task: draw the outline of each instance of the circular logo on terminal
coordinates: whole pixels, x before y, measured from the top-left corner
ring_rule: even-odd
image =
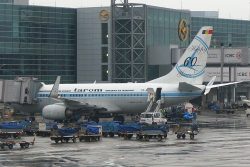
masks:
[[[179,38],[181,41],[185,41],[187,39],[189,30],[188,25],[186,21],[187,20],[181,19],[178,26],[178,34]]]
[[[101,10],[99,14],[100,19],[101,21],[105,21],[109,20],[109,12],[106,10]]]

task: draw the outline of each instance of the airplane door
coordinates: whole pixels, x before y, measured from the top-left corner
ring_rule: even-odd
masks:
[[[156,91],[155,101],[161,100],[161,92],[162,88],[157,88]]]

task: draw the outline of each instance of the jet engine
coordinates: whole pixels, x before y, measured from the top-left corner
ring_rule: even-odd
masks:
[[[62,120],[67,119],[71,117],[72,117],[73,113],[71,110],[67,109],[65,105],[63,104],[51,104],[53,105],[48,105],[43,108],[42,113],[42,114],[45,119],[56,120]]]

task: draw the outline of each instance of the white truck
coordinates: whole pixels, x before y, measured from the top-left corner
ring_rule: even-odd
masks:
[[[248,100],[246,96],[239,96],[237,99],[237,106],[240,107],[246,108],[250,107],[250,100]]]
[[[153,124],[165,124],[167,123],[167,119],[163,117],[162,113],[160,112],[143,112],[145,113],[141,113],[140,118],[140,123]]]

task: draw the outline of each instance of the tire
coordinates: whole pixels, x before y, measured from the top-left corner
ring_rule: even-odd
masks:
[[[142,140],[143,138],[141,135],[137,134],[136,137],[137,140]]]
[[[76,138],[74,136],[72,140],[74,144],[75,142],[76,144]]]
[[[148,141],[149,141],[150,137],[149,136],[145,136],[145,140]]]
[[[29,143],[26,143],[25,146],[25,148],[29,148]]]
[[[112,132],[110,132],[109,135],[110,137],[114,137],[114,133]]]
[[[181,134],[177,134],[177,139],[180,139],[181,138]]]
[[[186,135],[184,134],[182,134],[182,139],[185,139],[186,137]]]
[[[193,140],[194,138],[194,134],[190,134],[190,139]]]
[[[244,110],[245,109],[249,107],[248,106],[245,102],[243,105]]]
[[[161,135],[157,135],[159,136],[157,137],[158,141],[162,141],[163,137]]]
[[[1,145],[1,149],[4,149],[4,145]]]
[[[13,145],[11,144],[9,145],[8,146],[9,149],[13,149]]]
[[[56,139],[55,142],[56,143],[60,142]]]

